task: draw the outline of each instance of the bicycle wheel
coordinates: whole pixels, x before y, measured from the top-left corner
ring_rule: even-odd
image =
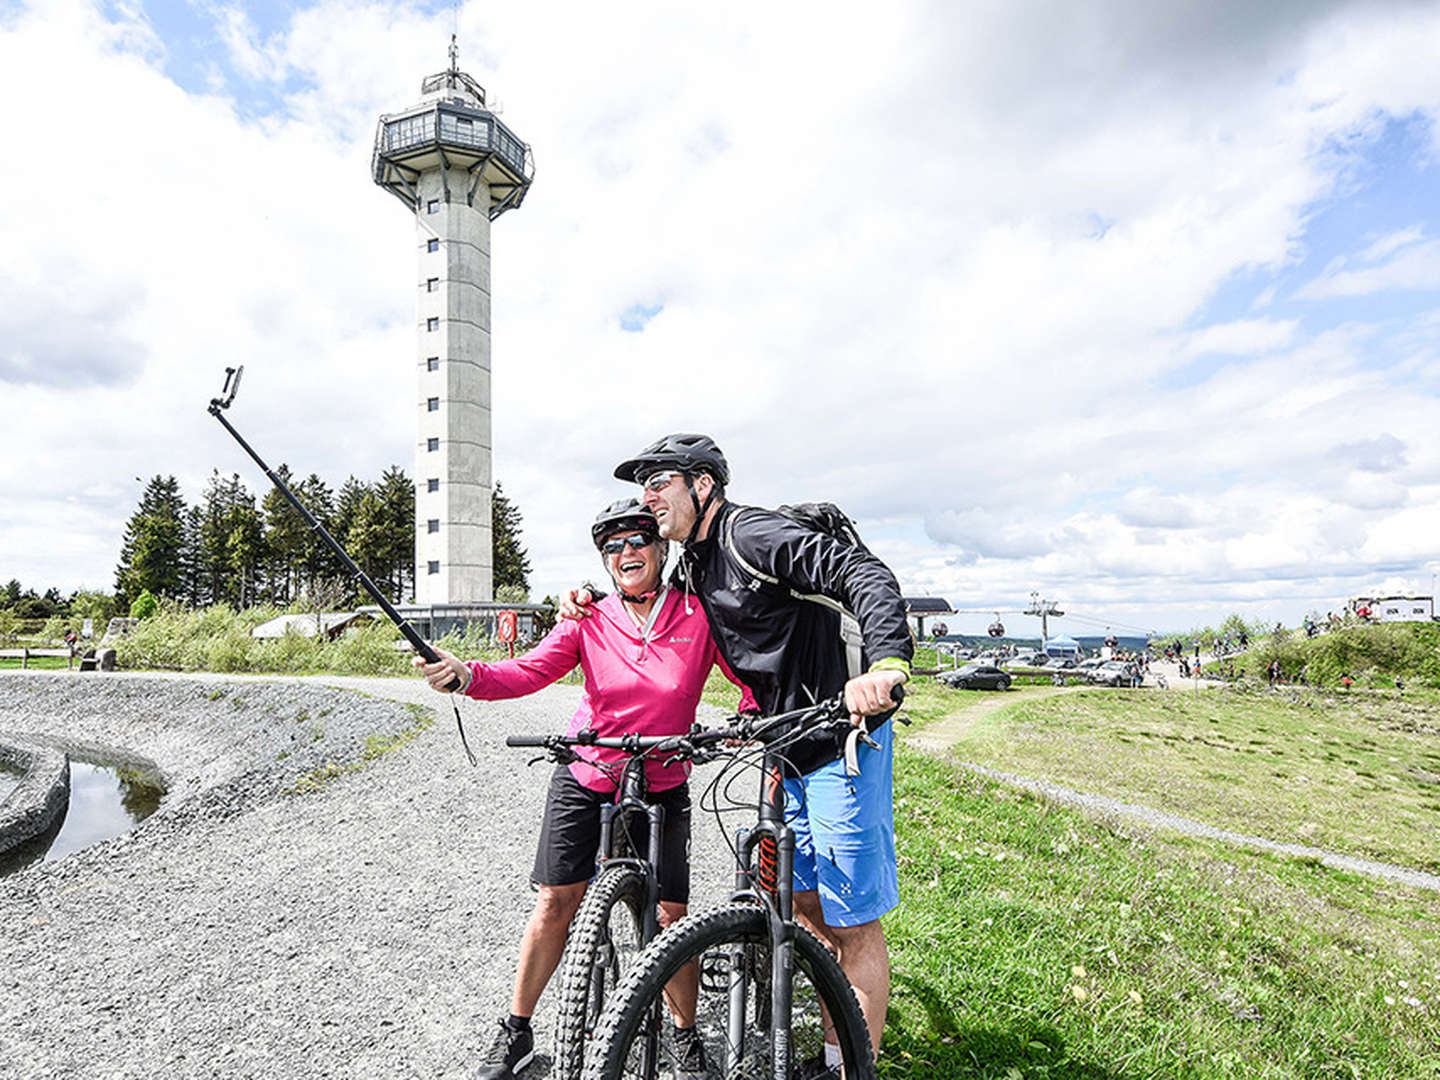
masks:
[[[561,986],[556,1031],[555,1075],[562,1080],[579,1080],[590,1039],[609,996],[642,949],[646,886],[643,875],[631,867],[612,866],[603,870],[588,887],[570,929],[561,967]]]
[[[585,1080],[654,1080],[676,1074],[678,1064],[669,1025],[664,1023],[658,1049],[658,1067],[647,1076],[640,1066],[648,1025],[664,998],[667,983],[688,962],[700,962],[700,982],[695,1024],[706,1049],[708,1076],[737,1080],[768,1080],[771,1075],[772,1034],[769,1027],[771,954],[766,913],[757,905],[736,904],[685,918],[654,939],[615,991],[593,1039],[584,1074]],[[874,1071],[867,1029],[853,990],[832,954],[811,933],[797,926],[794,955],[791,1042],[792,1067],[823,1052],[826,1039],[839,1044],[848,1080],[873,1080]],[[732,997],[740,1009],[732,1019]]]

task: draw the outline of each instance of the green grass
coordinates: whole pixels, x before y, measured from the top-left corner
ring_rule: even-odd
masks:
[[[301,794],[318,790],[335,779],[358,772],[367,765],[406,745],[434,724],[436,715],[433,709],[406,702],[403,707],[411,714],[412,724],[394,735],[371,734],[367,736],[359,759],[346,762],[329,762],[313,770],[298,780],[292,789],[292,793]],[[323,729],[316,726],[312,732],[315,739],[323,737]],[[301,723],[309,721],[308,715],[302,712],[296,719]]]
[[[1350,674],[1357,687],[1393,688],[1397,675],[1410,687],[1440,688],[1440,623],[1355,625],[1309,638],[1296,631],[1254,639],[1249,650],[1226,661],[1206,662],[1206,670],[1219,674],[1231,666],[1244,670],[1250,679],[1263,679],[1266,668],[1278,660],[1287,679],[1294,681],[1303,668],[1307,683],[1327,687],[1339,687],[1342,675]]]
[[[72,663],[63,657],[36,657],[32,656],[24,666],[26,670],[63,670],[72,666],[78,670],[79,666],[79,657]],[[22,670],[22,660],[18,658],[0,658],[0,669],[15,670]]]
[[[1240,851],[1209,842],[1126,834],[970,775],[902,746],[896,763],[896,821],[903,901],[887,919],[894,986],[880,1072],[887,1077],[1066,1078],[1387,1078],[1440,1077],[1440,901],[1438,897],[1288,859]]]
[[[1015,705],[983,717],[962,732],[953,752],[961,759],[1159,808],[1210,824],[1279,841],[1298,843],[1436,872],[1440,870],[1436,825],[1440,802],[1440,704],[1433,695],[1408,700],[1370,695],[1252,691],[1152,692],[1089,690]]]

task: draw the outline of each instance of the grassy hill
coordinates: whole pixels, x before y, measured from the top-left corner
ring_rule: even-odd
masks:
[[[1247,652],[1231,658],[1236,669],[1243,668],[1248,676],[1261,677],[1271,662],[1278,660],[1287,679],[1293,680],[1303,669],[1308,683],[1336,688],[1347,672],[1359,687],[1393,687],[1397,676],[1410,685],[1440,688],[1440,623],[1403,623],[1354,626],[1307,639],[1300,630],[1256,640]],[[1205,667],[1213,672],[1224,668],[1226,662],[1208,663]]]

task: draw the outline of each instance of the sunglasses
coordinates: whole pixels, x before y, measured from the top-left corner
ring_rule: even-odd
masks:
[[[663,470],[651,474],[641,481],[642,488],[651,492],[659,492],[669,485],[673,478],[684,475],[680,470]]]
[[[642,534],[638,534],[620,538],[612,538],[605,541],[601,546],[601,551],[607,555],[619,554],[627,548],[637,551],[645,548],[653,542],[653,538]]]

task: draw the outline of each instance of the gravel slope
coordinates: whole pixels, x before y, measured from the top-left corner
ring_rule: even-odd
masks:
[[[171,781],[162,809],[129,835],[0,880],[0,1074],[16,1077],[459,1077],[468,1075],[489,1040],[493,1017],[506,1010],[519,936],[531,904],[528,877],[549,766],[525,767],[523,753],[502,746],[509,732],[562,730],[580,690],[555,686],[529,699],[497,704],[462,703],[469,737],[483,767],[468,767],[446,702],[415,679],[258,679],[16,673],[0,676],[0,733],[30,732],[119,746],[155,760]],[[393,734],[414,724],[414,713],[396,701],[437,707],[435,723],[409,744],[307,794],[291,794],[295,780],[325,761],[356,760],[367,733]],[[702,906],[725,898],[730,858],[712,821],[696,815],[694,903]],[[549,1053],[548,1000],[541,1003],[540,1052]],[[528,1076],[545,1076],[549,1057],[537,1059]]]

